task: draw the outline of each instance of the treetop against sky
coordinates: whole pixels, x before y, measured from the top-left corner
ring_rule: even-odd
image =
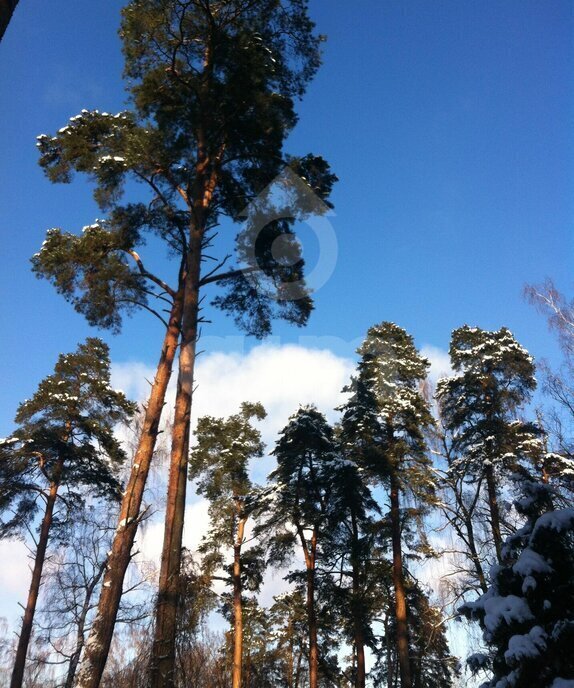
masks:
[[[206,109],[215,139],[226,126],[233,134],[220,145],[222,178],[209,192],[209,214],[197,221],[193,177],[201,137],[183,140],[178,112],[199,123],[206,101],[173,88],[177,68],[155,70],[156,53],[138,38],[149,28],[139,14],[124,13],[124,55],[117,33],[123,1],[40,4],[31,0],[21,3],[0,46],[2,107],[0,224],[5,236],[0,262],[4,394],[0,400],[0,438],[11,432],[17,403],[29,396],[61,351],[68,351],[95,331],[82,319],[108,329],[98,333],[111,348],[112,383],[140,402],[147,394],[160,334],[149,310],[161,317],[161,296],[142,288],[148,278],[175,302],[198,285],[211,287],[201,311],[202,333],[193,416],[236,414],[239,402],[262,402],[268,415],[256,433],[271,450],[278,432],[299,404],[315,404],[322,423],[332,423],[348,400],[343,391],[359,354],[365,373],[352,384],[378,384],[377,402],[382,409],[397,377],[406,385],[399,406],[414,409],[404,422],[412,434],[411,453],[420,459],[418,488],[430,485],[422,428],[433,423],[419,387],[430,367],[431,381],[452,370],[446,352],[451,331],[469,336],[500,333],[525,352],[524,374],[529,392],[535,388],[533,361],[559,358],[543,318],[523,299],[523,286],[552,277],[562,290],[572,288],[572,95],[574,7],[565,0],[543,5],[536,0],[476,3],[452,0],[434,6],[423,0],[349,3],[310,0],[310,13],[327,40],[323,45],[323,64],[302,102],[297,100],[317,65],[314,40],[298,41],[295,60],[283,59],[283,44],[263,21],[261,31],[225,35],[223,54],[247,41],[236,60],[223,60],[224,91]],[[90,299],[88,307],[74,309],[34,273],[66,281],[65,250],[82,264],[78,283],[100,287],[91,262],[100,249],[110,268],[112,292],[145,305],[122,320],[106,317],[107,299]],[[191,233],[188,245],[180,220],[187,211],[202,231],[214,233],[214,263],[204,263],[197,281],[184,278],[182,255],[199,255]],[[20,596],[27,562],[13,550],[13,565],[0,570],[0,612],[14,620],[17,611],[7,603]],[[408,596],[400,561],[393,572],[402,682],[410,685],[406,622],[401,608]],[[397,351],[390,371],[369,372],[368,361],[379,351],[377,343],[355,350],[373,323],[383,321],[382,333]],[[229,301],[215,284],[218,271],[232,269],[238,264],[219,257],[235,252],[245,266],[246,287]],[[378,476],[389,483],[395,561],[400,560],[399,491],[404,487],[397,463]],[[188,344],[195,341],[195,319],[184,321],[178,400],[190,395],[192,375],[184,376]],[[495,474],[486,476],[497,558],[501,561],[503,548]],[[184,533],[183,545],[193,548],[206,515],[192,489],[180,510],[201,515]],[[161,532],[153,522],[142,542],[143,557],[158,559]],[[264,287],[253,267],[256,255],[276,264]],[[262,479],[274,463],[261,444],[262,461],[253,477]],[[97,194],[82,178],[68,179],[72,168],[97,178]],[[159,106],[154,83],[173,96],[168,109]],[[145,190],[147,184],[170,211],[157,211]],[[197,61],[201,52],[192,40],[178,45]],[[132,271],[115,256],[122,251],[136,261]],[[38,163],[38,152],[50,179],[66,183],[51,186]],[[188,432],[184,401],[175,406]],[[188,444],[182,442],[179,456],[187,467]],[[190,85],[198,72],[188,60]],[[262,35],[278,50],[276,62]],[[157,229],[140,242],[140,229]],[[301,252],[306,264],[306,281],[301,278]],[[166,402],[174,408],[173,383]],[[257,323],[238,334],[249,318]],[[262,345],[257,340],[272,332],[274,336]],[[244,224],[218,217],[221,211]]]
[[[299,337],[337,337],[349,342],[361,337],[369,326],[384,317],[411,331],[418,343],[446,348],[450,331],[466,321],[492,330],[506,324],[535,357],[552,354],[552,343],[540,318],[521,297],[523,283],[541,281],[549,274],[567,288],[572,266],[571,210],[572,152],[572,5],[565,1],[542,5],[536,2],[480,3],[448,1],[435,8],[425,3],[370,2],[360,4],[311,2],[311,15],[326,37],[323,65],[298,109],[300,121],[290,138],[289,151],[305,153],[309,144],[329,161],[341,180],[332,193],[336,214],[328,220],[337,245],[335,267],[315,295],[316,307],[304,332],[280,323],[273,331],[281,343],[297,342]],[[0,222],[5,238],[0,268],[3,322],[18,322],[18,337],[11,337],[7,326],[0,342],[4,359],[14,363],[4,374],[6,393],[0,403],[0,429],[8,433],[16,401],[29,395],[59,352],[73,346],[91,332],[85,322],[45,283],[34,278],[28,264],[50,226],[76,233],[100,216],[87,184],[78,179],[71,185],[50,185],[37,165],[36,136],[57,130],[84,108],[114,113],[127,109],[117,28],[122,1],[97,5],[80,0],[73,4],[20,3],[0,47],[1,63],[11,66],[0,74],[3,114],[0,174],[3,189]],[[128,320],[122,337],[107,336],[114,361],[133,359],[133,341],[138,341],[137,358],[146,363],[155,355],[147,315]],[[325,246],[323,230],[303,225],[301,233],[308,264],[320,271],[334,256],[333,236]],[[236,336],[233,322],[211,311],[205,335]],[[152,268],[161,267],[164,257],[151,242],[145,251]]]

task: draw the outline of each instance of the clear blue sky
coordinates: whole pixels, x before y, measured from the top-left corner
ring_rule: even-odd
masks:
[[[447,348],[451,329],[466,322],[487,328],[509,326],[536,357],[556,354],[543,321],[521,298],[522,285],[552,276],[564,291],[572,292],[573,238],[574,4],[569,0],[359,0],[311,0],[311,10],[321,33],[328,34],[323,66],[299,109],[301,120],[291,139],[290,153],[313,151],[325,156],[341,179],[334,194],[339,258],[332,279],[317,293],[315,314],[304,334],[355,339],[374,323],[390,318],[410,331],[419,343]],[[0,315],[0,436],[8,432],[17,402],[32,394],[38,381],[50,372],[59,352],[70,350],[91,331],[49,285],[32,277],[28,260],[42,242],[45,230],[56,225],[73,232],[100,216],[87,185],[79,179],[69,186],[50,185],[37,165],[36,135],[55,132],[84,107],[114,112],[125,107],[118,28],[120,0],[21,0],[0,48]],[[121,337],[103,336],[111,343],[113,360],[155,362],[161,332],[154,322],[142,317],[128,323]],[[208,332],[219,335],[237,334],[232,322],[218,317]],[[296,341],[301,331],[279,325],[280,341]]]

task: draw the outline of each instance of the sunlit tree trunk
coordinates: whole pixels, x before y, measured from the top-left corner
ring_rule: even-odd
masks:
[[[496,489],[496,481],[492,465],[487,466],[485,475],[486,479],[491,525],[493,539],[498,562],[502,563],[502,539],[500,519],[500,514]]]
[[[107,571],[105,576],[95,619],[86,645],[77,683],[78,688],[98,688],[102,677],[110,647],[123,589],[123,583],[126,571],[130,562],[132,549],[139,521],[141,505],[155,447],[167,389],[179,340],[183,301],[183,295],[181,291],[176,294],[170,316],[155,377],[145,411],[144,421],[130,476],[122,501],[118,525],[107,561]]]
[[[318,637],[317,620],[315,604],[315,577],[316,573],[315,568],[317,540],[317,534],[314,528],[309,548],[304,544],[306,568],[306,605],[309,640],[309,688],[317,688],[318,684]]]
[[[63,459],[59,459],[55,465],[48,493],[46,497],[46,504],[35,555],[34,566],[26,605],[11,679],[10,688],[22,688],[27,653],[32,632],[34,617],[40,588],[48,541],[53,520],[53,516],[63,465]]]
[[[407,615],[407,609],[402,558],[399,488],[396,476],[391,475],[390,501],[391,505],[391,520],[393,555],[393,582],[395,593],[395,607],[397,632],[396,643],[401,682],[401,688],[412,688],[411,671],[409,653],[409,641]]]
[[[232,688],[241,688],[242,684],[242,665],[243,643],[242,585],[241,578],[241,548],[243,542],[246,518],[239,518],[237,536],[234,548],[233,579],[233,597],[234,619],[234,636],[233,665]]]
[[[172,445],[165,520],[164,536],[156,611],[156,622],[151,664],[151,688],[166,688],[174,686],[175,670],[177,615],[187,480],[190,424],[198,325],[202,233],[192,229],[185,282],[185,291],[178,379],[174,419],[172,429]]]
[[[206,171],[209,160],[206,130],[202,124],[198,130],[198,162],[196,166],[196,185],[191,199],[184,193],[191,217],[185,279],[179,368],[174,420],[172,430],[172,442],[164,536],[156,612],[155,634],[151,662],[151,688],[173,688],[175,680],[175,655],[181,560],[189,454],[190,427],[200,303],[200,285],[203,242],[211,200],[218,181],[219,165],[225,149],[225,144],[217,151],[211,171]],[[204,58],[203,80],[199,95],[200,101],[206,102],[213,68],[211,45],[208,40]]]

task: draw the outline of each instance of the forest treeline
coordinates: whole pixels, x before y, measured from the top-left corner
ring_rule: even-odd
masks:
[[[532,297],[546,308],[551,297],[566,358],[561,376],[545,370],[545,386],[554,403],[546,415],[531,413],[529,403],[536,384],[533,359],[506,328],[492,332],[466,326],[453,331],[450,350],[452,376],[441,378],[433,391],[427,378],[429,365],[405,330],[387,321],[371,328],[358,352],[359,360],[335,426],[315,406],[302,406],[292,415],[271,452],[277,464],[264,485],[252,483],[253,464],[266,453],[257,424],[266,417],[262,404],[247,401],[230,418],[200,417],[189,459],[189,480],[209,505],[209,529],[196,553],[183,549],[176,628],[175,686],[259,687],[457,686],[465,667],[496,684],[508,676],[516,686],[528,686],[534,670],[541,685],[559,686],[558,678],[571,681],[574,589],[574,459],[571,450],[573,312],[549,286]],[[61,356],[53,373],[18,410],[16,432],[0,444],[4,508],[3,536],[30,530],[38,512],[42,518],[35,548],[34,572],[18,651],[25,639],[28,655],[23,686],[75,686],[80,658],[91,629],[113,534],[108,513],[120,496],[117,466],[127,459],[111,431],[118,421],[129,422],[136,409],[110,387],[107,346],[91,338],[74,353]],[[153,647],[153,606],[159,604],[151,578],[134,564],[133,580],[127,587],[119,614],[123,629],[112,647],[101,686],[147,686]],[[470,657],[452,656],[446,630],[455,623],[455,634],[469,634],[469,625],[450,619],[458,614],[484,632],[469,636]],[[291,585],[266,608],[257,598],[265,578],[280,571]],[[34,626],[34,642],[30,644],[31,623],[44,563],[44,599]],[[424,568],[438,559],[443,573],[430,582]],[[216,632],[213,625],[216,610],[226,620],[229,630]],[[15,657],[6,638],[3,652],[6,673]],[[54,555],[46,561],[48,536]]]
[[[264,448],[258,426],[266,410],[250,398],[230,418],[201,417],[192,442],[191,417],[197,342],[211,308],[231,316],[240,330],[259,339],[269,334],[276,318],[304,327],[314,307],[297,233],[297,222],[328,211],[337,178],[320,154],[289,155],[283,147],[297,120],[295,105],[320,65],[322,39],[310,18],[306,0],[133,0],[123,9],[121,28],[129,109],[114,114],[84,109],[53,135],[38,136],[39,163],[52,183],[71,183],[77,174],[88,178],[103,216],[76,234],[53,228],[32,260],[33,273],[53,286],[92,326],[118,333],[127,314],[146,312],[160,331],[157,367],[147,400],[140,408],[111,387],[109,347],[94,336],[59,358],[53,371],[17,409],[14,432],[0,443],[0,535],[27,539],[34,567],[18,640],[2,644],[7,686],[97,686],[354,687],[446,688],[466,679],[446,640],[453,615],[465,618],[455,636],[474,626],[484,634],[467,662],[490,686],[527,687],[535,674],[538,687],[564,688],[573,684],[574,572],[571,447],[573,310],[549,283],[528,293],[557,329],[565,356],[565,372],[544,371],[551,410],[534,416],[529,405],[536,386],[534,361],[506,327],[493,332],[466,326],[453,331],[450,349],[452,374],[430,389],[427,362],[404,329],[385,320],[368,331],[335,426],[313,405],[295,410],[273,448]],[[157,506],[165,506],[163,546],[156,574],[136,566],[137,534]],[[209,503],[210,530],[196,553],[182,547],[189,482]],[[263,607],[257,593],[272,569],[286,574],[290,590]],[[147,488],[159,453],[165,453],[167,492],[164,504]],[[252,462],[270,449],[276,466],[265,485],[252,483]],[[425,565],[440,556],[445,571],[436,590],[424,584]],[[176,378],[175,404],[168,424],[163,414],[171,375]],[[132,427],[133,448],[118,440],[119,425]],[[212,625],[215,610],[227,621],[223,632]],[[233,256],[226,251],[235,224],[238,228]],[[169,259],[156,260],[161,246]]]

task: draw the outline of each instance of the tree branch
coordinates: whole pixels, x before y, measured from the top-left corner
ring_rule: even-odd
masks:
[[[135,250],[125,249],[125,250],[135,261],[142,276],[149,279],[162,288],[165,292],[169,294],[172,298],[175,297],[175,291],[170,287],[162,280],[146,270],[140,257]]]
[[[213,275],[210,273],[204,278],[199,282],[200,286],[204,286],[207,284],[219,282],[224,280],[233,278],[239,276],[243,274],[251,274],[255,272],[262,272],[261,268],[257,267],[250,267],[246,268],[237,269],[218,275]]]

